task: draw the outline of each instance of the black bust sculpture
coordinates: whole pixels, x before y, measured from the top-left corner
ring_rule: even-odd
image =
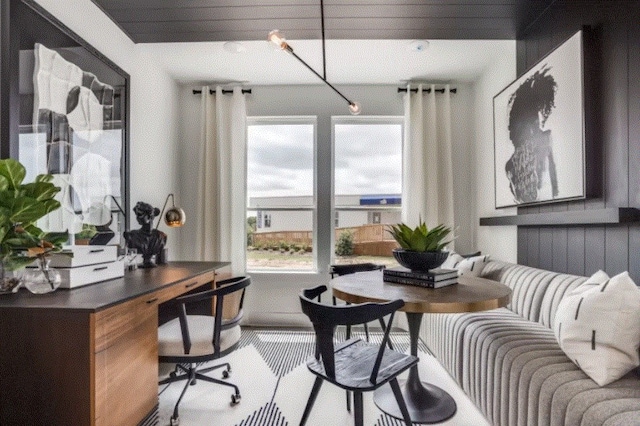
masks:
[[[157,266],[152,259],[153,255],[159,256],[166,243],[166,234],[156,229],[151,228],[155,217],[160,214],[160,210],[151,206],[152,205],[142,202],[138,202],[133,209],[137,220],[141,227],[139,230],[125,231],[124,237],[129,248],[135,248],[142,254],[143,262],[140,267],[145,268],[149,268]]]

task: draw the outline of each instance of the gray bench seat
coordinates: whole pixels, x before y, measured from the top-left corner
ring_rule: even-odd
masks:
[[[552,331],[556,309],[563,296],[588,278],[557,273],[524,266],[490,260],[481,276],[502,282],[513,289],[512,301],[508,307],[484,312],[461,314],[425,314],[422,336],[426,344],[447,370],[493,425],[533,426],[540,425],[640,425],[640,379],[634,370],[621,379],[601,388],[576,366],[561,350]]]

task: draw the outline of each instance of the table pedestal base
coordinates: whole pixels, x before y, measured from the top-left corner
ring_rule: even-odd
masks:
[[[437,423],[447,420],[455,414],[457,407],[453,398],[442,389],[434,385],[421,381],[417,364],[410,368],[407,381],[399,381],[402,393],[412,422],[417,423]],[[404,420],[401,413],[391,387],[387,384],[374,392],[374,402],[382,411],[398,419]],[[406,312],[410,336],[410,354],[417,357],[417,346],[422,318],[422,313]]]
[[[429,383],[421,382],[412,384],[407,381],[399,381],[401,388],[412,422],[417,423],[438,423],[447,420],[455,414],[457,408],[454,399],[446,392],[440,388]],[[399,420],[403,420],[403,418],[391,388],[388,384],[376,390],[374,394],[374,402],[382,411]]]

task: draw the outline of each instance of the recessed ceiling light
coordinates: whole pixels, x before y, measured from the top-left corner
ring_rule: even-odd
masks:
[[[428,49],[429,45],[429,42],[425,40],[412,40],[408,45],[408,49],[414,52],[422,52]]]
[[[231,53],[239,53],[244,52],[246,51],[246,47],[241,43],[239,42],[231,41],[229,42],[225,42],[223,46],[224,50]]]

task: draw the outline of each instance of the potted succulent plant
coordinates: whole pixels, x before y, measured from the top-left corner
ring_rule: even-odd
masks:
[[[23,183],[26,173],[24,166],[14,159],[2,159],[0,163],[0,291],[6,292],[12,290],[20,283],[16,277],[8,277],[7,271],[17,271],[39,259],[43,262],[45,255],[62,250],[62,244],[67,241],[68,237],[67,233],[46,233],[36,226],[36,222],[47,214],[59,208],[61,204],[54,198],[61,189],[52,183],[53,175],[38,175],[32,183]]]
[[[441,224],[429,230],[426,224],[419,218],[419,224],[414,229],[403,223],[389,226],[387,230],[399,244],[401,248],[393,249],[393,255],[399,263],[413,271],[426,271],[440,266],[447,258],[448,252],[442,250],[451,240],[444,241],[450,233],[452,229]]]

